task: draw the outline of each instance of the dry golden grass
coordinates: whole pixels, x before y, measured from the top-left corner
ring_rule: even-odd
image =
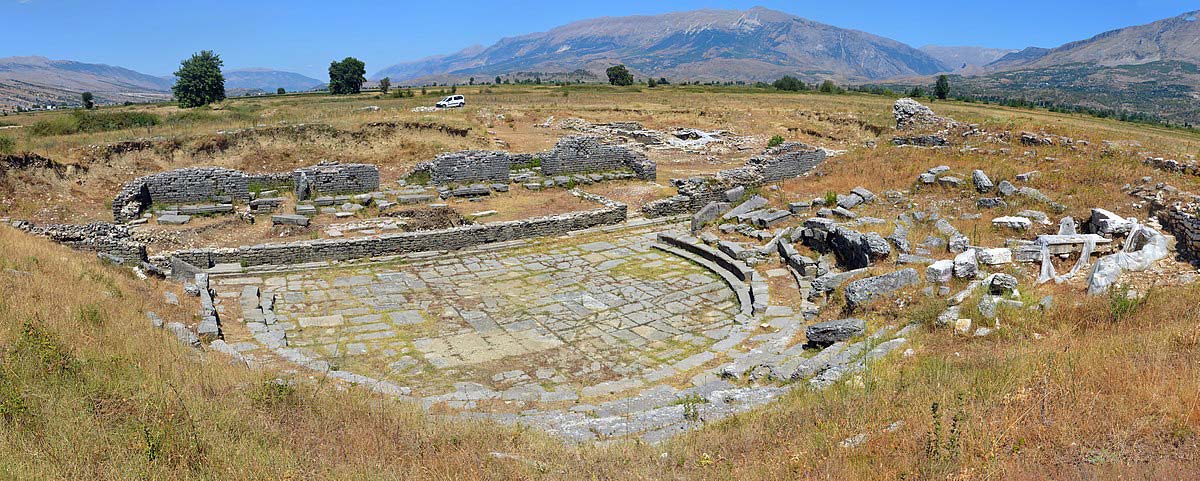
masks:
[[[271,388],[270,380],[287,374],[230,366],[220,354],[193,352],[147,324],[144,312],[152,309],[168,319],[187,319],[195,306],[166,310],[158,300],[167,285],[137,280],[88,256],[0,227],[0,322],[0,424],[0,477],[16,479],[624,479],[1187,479],[1197,473],[1200,419],[1200,318],[1191,304],[1176,301],[1200,296],[1196,287],[1155,291],[1145,306],[1120,322],[1113,321],[1104,298],[1075,299],[1063,294],[1051,312],[1017,317],[1003,335],[984,340],[955,337],[942,330],[917,333],[914,357],[894,356],[862,377],[822,392],[799,390],[771,405],[653,447],[627,441],[601,446],[568,446],[531,430],[428,417],[413,407],[320,379],[295,378],[294,389]],[[854,449],[839,447],[841,439],[868,432],[867,442]],[[936,421],[942,423],[935,448],[929,448]],[[913,306],[899,317],[919,316],[922,306]],[[897,421],[904,424],[890,433],[883,429]]]
[[[872,325],[927,322],[913,338],[914,357],[892,356],[862,376],[825,391],[796,390],[778,402],[651,447],[627,439],[599,445],[569,446],[534,430],[431,417],[412,406],[305,374],[234,367],[216,353],[195,353],[147,324],[145,311],[156,311],[168,320],[192,321],[196,305],[168,309],[160,300],[167,283],[135,280],[127,271],[102,265],[91,257],[0,226],[0,479],[1193,479],[1200,471],[1200,323],[1197,286],[1154,289],[1145,305],[1116,322],[1108,299],[1084,297],[1074,285],[1021,288],[1033,300],[1054,293],[1056,305],[1046,313],[1013,313],[999,333],[980,340],[929,327],[940,301],[917,299],[902,309],[882,303],[867,316]],[[985,168],[997,181],[1033,169],[1043,173],[1029,184],[1065,204],[1078,219],[1093,205],[1140,217],[1118,188],[1145,175],[1199,192],[1197,179],[1163,174],[1140,165],[1142,151],[1179,159],[1200,149],[1200,137],[1193,133],[1061,114],[946,102],[933,104],[935,111],[997,131],[1044,131],[1092,142],[1076,151],[1044,147],[1028,158],[1019,144],[999,155],[890,147],[890,99],[861,95],[777,94],[675,87],[639,92],[635,89],[514,86],[460,89],[471,100],[467,109],[423,115],[408,110],[434,98],[399,99],[304,97],[229,100],[211,119],[150,129],[47,138],[19,138],[19,146],[64,162],[82,162],[79,146],[149,135],[201,138],[220,130],[262,124],[320,122],[353,132],[374,121],[423,120],[473,128],[467,138],[409,129],[360,143],[331,138],[305,139],[259,138],[216,154],[138,152],[89,163],[89,173],[68,179],[28,178],[4,199],[5,215],[74,221],[109,218],[104,203],[119,183],[149,171],[206,163],[255,170],[278,170],[327,158],[380,163],[389,182],[411,165],[444,150],[493,147],[493,137],[526,152],[548,147],[562,131],[531,127],[551,115],[596,121],[637,120],[652,128],[692,126],[766,138],[774,134],[848,152],[822,165],[819,175],[785,182],[779,190],[761,189],[778,204],[866,186],[875,192],[913,189],[916,174],[941,163],[968,177],[973,168]],[[610,183],[584,187],[632,206],[669,195],[668,176],[741,164],[744,156],[665,163],[659,183]],[[571,207],[564,193],[514,194],[467,205],[522,217]],[[919,200],[954,216],[974,210],[969,192],[935,188],[921,192]],[[996,242],[1002,235],[958,221],[958,228],[981,243]],[[1127,152],[1105,153],[1102,140],[1132,140],[1141,143]],[[858,448],[840,448],[840,441],[863,432],[870,437]],[[873,205],[862,212],[887,219],[894,211]],[[270,387],[276,377],[295,380],[294,390]],[[26,125],[48,114],[8,117]],[[1015,203],[1000,214],[1036,206]],[[379,105],[380,112],[354,111],[366,105]]]

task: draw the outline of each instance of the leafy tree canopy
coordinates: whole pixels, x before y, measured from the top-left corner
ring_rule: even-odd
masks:
[[[183,108],[191,108],[205,105],[223,100],[226,96],[223,76],[221,70],[223,63],[219,56],[208,50],[204,50],[183,61],[179,70],[174,73],[177,79],[175,84],[172,88],[175,98]]]
[[[634,79],[632,75],[624,65],[617,65],[608,68],[606,71],[610,84],[620,86],[628,86],[634,84]]]
[[[361,91],[362,84],[366,81],[365,74],[365,63],[352,57],[348,57],[339,62],[335,61],[330,63],[329,72],[329,90],[331,94],[337,95],[356,94]]]

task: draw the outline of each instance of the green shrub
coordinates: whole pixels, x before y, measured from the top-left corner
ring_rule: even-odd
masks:
[[[1109,292],[1109,309],[1111,317],[1115,321],[1120,321],[1125,319],[1132,315],[1144,305],[1151,295],[1149,290],[1143,295],[1139,295],[1127,285],[1118,285],[1111,288]]]
[[[784,76],[773,83],[772,85],[775,89],[785,91],[799,91],[806,90],[807,86],[800,80],[791,76]]]
[[[12,153],[15,149],[15,142],[12,138],[0,136],[0,154],[7,154]]]
[[[276,409],[297,404],[298,399],[296,393],[296,389],[293,383],[287,380],[281,379],[274,379],[262,383],[248,393],[250,397],[253,405],[261,409]]]
[[[775,135],[768,141],[768,147],[774,147],[783,144],[785,140],[781,135]]]

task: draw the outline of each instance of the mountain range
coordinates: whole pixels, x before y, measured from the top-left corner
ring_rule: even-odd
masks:
[[[901,76],[923,75],[948,70],[945,64],[926,53],[899,42],[860,31],[839,28],[757,6],[748,10],[699,10],[658,15],[597,18],[575,22],[548,31],[502,39],[490,47],[475,46],[459,52],[390,66],[375,73],[372,78],[390,77],[394,81],[411,82],[440,81],[462,82],[473,76],[486,78],[516,72],[542,72],[552,75],[583,69],[597,74],[613,64],[624,63],[636,75],[705,81],[720,80],[772,81],[786,74],[808,79],[870,80]]]
[[[106,104],[170,100],[174,76],[158,77],[115,66],[64,60],[52,60],[41,56],[0,58],[0,109],[31,108],[48,105],[77,105],[82,92],[92,92],[97,103]],[[279,86],[289,91],[303,91],[318,88],[324,85],[322,81],[295,73],[266,69],[240,69],[225,71],[227,95],[238,95],[259,92],[274,92]]]
[[[287,92],[312,90],[323,86],[325,82],[296,73],[262,68],[253,68],[224,71],[226,89],[258,90],[272,92],[279,88],[284,88]]]
[[[664,77],[672,80],[769,82],[789,74],[811,82],[831,79],[843,83],[866,84],[925,85],[941,72],[953,75],[955,93],[992,99],[1018,98],[1084,105],[1090,108],[1145,112],[1179,122],[1200,122],[1200,73],[1200,12],[1191,12],[1144,25],[1126,27],[1053,48],[1030,47],[1023,50],[929,45],[917,49],[892,39],[829,25],[758,6],[747,10],[699,10],[653,15],[596,18],[574,22],[542,32],[501,39],[491,46],[474,46],[452,53],[391,65],[372,74],[372,81],[388,76],[394,84],[489,82],[494,77],[603,82],[606,67],[624,63],[637,78]],[[157,77],[114,66],[32,57],[0,58],[0,109],[24,106],[77,103],[79,91],[92,91],[102,103],[167,99],[173,79]],[[227,88],[231,95],[283,89],[295,91],[319,88],[323,82],[299,74],[265,69],[227,70]]]

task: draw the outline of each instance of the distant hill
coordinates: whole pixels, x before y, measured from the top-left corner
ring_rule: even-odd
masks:
[[[1017,54],[1008,55],[986,66],[990,71],[1042,68],[1082,63],[1105,66],[1134,65],[1162,61],[1180,61],[1200,65],[1200,11],[1194,11],[1148,24],[1123,28],[1103,33],[1087,39],[1069,43],[1053,49],[1027,49]]]
[[[1098,113],[1136,119],[1152,119],[1187,125],[1200,125],[1200,11],[1184,14],[1147,24],[1114,30],[1054,48],[1031,47],[1008,53],[985,65],[961,70],[951,79],[952,95],[1004,102],[1028,103],[1070,110],[1081,108]],[[875,84],[895,89],[906,89],[913,85],[932,85],[933,77],[894,79]],[[925,47],[926,52],[947,61],[945,54]]]
[[[289,92],[311,90],[325,84],[320,80],[314,79],[297,73],[267,69],[256,68],[232,70],[223,72],[226,82],[226,90],[260,90],[265,92],[274,93],[280,86]]]
[[[637,75],[689,80],[726,80],[771,81],[785,75],[795,75],[811,81],[829,78],[841,80],[866,80],[900,76],[925,75],[948,70],[946,65],[927,54],[902,43],[859,31],[843,29],[757,6],[748,10],[699,10],[648,16],[605,17],[575,22],[543,32],[503,39],[488,47],[475,46],[459,52],[395,65],[376,72],[371,78],[391,77],[393,81],[427,80],[465,82],[471,77],[486,81],[493,76],[516,72],[565,73],[581,69],[600,76],[606,67],[623,62]]]
[[[98,102],[109,103],[168,99],[173,81],[110,65],[85,63],[67,60],[53,60],[42,57],[9,57],[0,59],[0,105],[10,108],[21,107],[28,108],[37,105],[61,105],[78,103],[80,92],[89,91],[94,94]]]
[[[951,71],[958,71],[974,67],[981,67],[993,62],[1006,55],[1016,52],[1018,50],[989,48],[974,46],[948,46],[926,45],[918,49],[931,56],[950,68]]]

